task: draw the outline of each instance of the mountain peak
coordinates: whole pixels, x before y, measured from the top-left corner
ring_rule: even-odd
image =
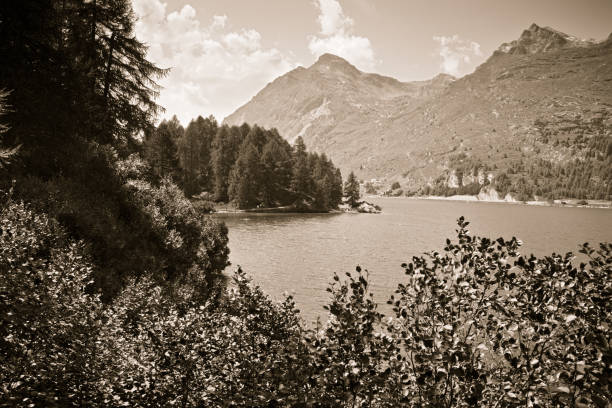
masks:
[[[327,53],[323,53],[318,59],[312,67],[313,67],[319,70],[328,70],[348,72],[359,72],[357,68],[353,65],[343,58],[333,54]]]
[[[330,53],[325,53],[320,56],[319,57],[315,64],[324,64],[335,63],[350,64],[349,62],[341,57],[338,56]]]
[[[534,22],[528,29],[524,30],[518,40],[502,44],[497,51],[508,54],[533,54],[553,51],[564,48],[577,47],[581,47],[593,44],[593,41],[587,40],[582,40],[549,27],[543,27],[539,26]]]

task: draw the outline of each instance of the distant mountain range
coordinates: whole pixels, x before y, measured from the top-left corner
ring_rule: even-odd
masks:
[[[393,78],[362,72],[340,57],[324,54],[309,68],[299,67],[271,82],[250,101],[225,119],[224,123],[238,125],[244,122],[275,128],[291,142],[301,135],[309,149],[326,153],[346,173],[352,170],[363,180],[375,179],[384,185],[399,181],[404,191],[456,193],[465,187],[499,183],[501,190],[536,195],[610,199],[612,188],[612,35],[603,41],[581,40],[550,28],[532,24],[517,40],[504,44],[471,74],[458,79],[443,73],[427,81],[401,82]]]

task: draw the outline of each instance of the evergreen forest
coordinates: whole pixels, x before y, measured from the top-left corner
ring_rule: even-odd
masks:
[[[204,118],[200,117],[190,122],[185,130],[175,118],[161,123],[147,135],[142,146],[144,157],[157,177],[169,177],[182,188],[187,197],[203,195],[217,202],[234,202],[239,209],[291,206],[294,211],[325,211],[337,208],[342,200],[342,175],[325,154],[307,152],[303,139],[299,136],[292,147],[275,129],[266,130],[256,125],[229,126],[225,125],[219,126],[213,117]]]

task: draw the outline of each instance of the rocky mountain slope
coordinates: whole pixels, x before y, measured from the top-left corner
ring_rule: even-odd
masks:
[[[301,134],[309,148],[328,154],[344,173],[353,169],[361,179],[378,179],[388,183],[399,181],[404,191],[454,193],[469,186],[473,191],[491,182],[504,191],[544,196],[574,196],[609,199],[612,189],[612,36],[601,42],[580,40],[552,29],[532,25],[517,40],[501,45],[497,51],[471,74],[456,80],[450,76],[440,75],[428,81],[403,83],[391,78],[361,72],[341,58],[325,54],[310,68],[298,68],[270,83],[250,101],[224,120],[227,124],[256,123],[266,127],[276,127],[290,142]]]

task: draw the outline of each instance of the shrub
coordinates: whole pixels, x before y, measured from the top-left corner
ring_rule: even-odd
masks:
[[[202,275],[202,283],[216,276],[227,266],[227,231],[224,225],[197,213],[179,188],[169,179],[155,180],[147,163],[134,154],[123,160],[118,160],[113,149],[92,146],[83,153],[87,159],[77,162],[82,169],[69,176],[59,176],[46,180],[33,176],[19,178],[16,185],[17,194],[38,209],[47,213],[60,222],[71,236],[82,240],[87,244],[96,268],[94,278],[96,286],[103,290],[104,300],[108,301],[120,291],[131,277],[148,276],[159,282],[171,283],[184,278]]]
[[[0,211],[0,406],[47,406],[88,405],[96,400],[96,368],[93,362],[97,348],[95,340],[100,321],[101,303],[98,296],[89,294],[86,289],[92,284],[92,268],[87,259],[82,243],[71,240],[57,222],[40,213],[35,212],[24,204],[9,200]]]
[[[612,356],[608,341],[612,319],[612,289],[610,281],[612,273],[612,244],[602,244],[598,252],[585,245],[580,251],[590,258],[589,265],[582,264],[576,269],[571,263],[573,254],[548,256],[542,259],[518,256],[520,241],[513,237],[509,242],[499,237],[497,241],[469,236],[466,221],[460,218],[457,244],[448,241],[443,253],[434,252],[425,257],[414,257],[412,263],[404,265],[409,281],[401,285],[391,300],[397,319],[389,328],[402,343],[405,356],[410,358],[401,369],[407,377],[406,392],[411,402],[421,406],[495,406],[499,405],[550,406],[568,405],[603,406],[610,403],[610,387],[606,379],[611,373],[609,366]]]
[[[358,267],[344,279],[335,274],[329,288],[329,321],[313,330],[304,326],[291,296],[280,302],[273,301],[238,268],[223,298],[195,297],[199,280],[188,274],[171,287],[149,277],[130,278],[122,291],[108,304],[103,304],[90,286],[93,273],[82,244],[70,239],[57,222],[25,205],[9,200],[0,213],[0,405],[71,406],[323,406],[420,407],[519,406],[547,407],[568,406],[607,406],[612,402],[610,384],[612,353],[609,342],[612,319],[612,244],[601,244],[597,250],[586,244],[580,250],[586,262],[574,267],[572,253],[541,258],[519,256],[521,241],[472,237],[463,218],[458,220],[457,241],[447,240],[443,252],[432,252],[402,265],[407,277],[389,300],[395,317],[386,320],[371,295],[367,272]],[[173,217],[189,219],[190,209],[157,203],[158,222],[170,231]],[[174,196],[172,185],[156,187],[142,185],[136,195],[144,204]]]
[[[214,213],[216,210],[216,206],[215,202],[208,200],[192,199],[192,204],[198,213],[203,214],[207,214]]]

